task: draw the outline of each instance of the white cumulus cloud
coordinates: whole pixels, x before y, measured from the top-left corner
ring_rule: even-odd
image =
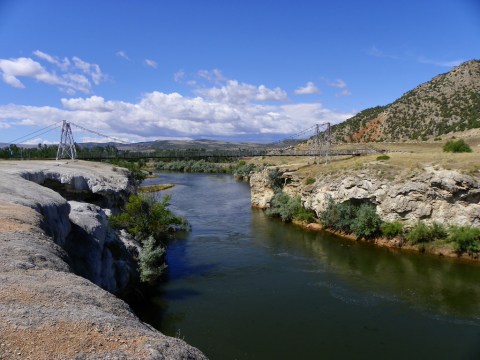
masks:
[[[286,99],[286,94],[280,89],[270,89],[266,87],[244,84],[231,80],[225,87],[206,89],[206,94],[193,97],[184,96],[178,93],[166,93],[155,91],[142,95],[138,102],[110,101],[98,96],[67,98],[61,99],[62,107],[41,107],[17,105],[0,105],[0,123],[11,126],[30,125],[45,126],[66,119],[87,128],[115,137],[137,141],[159,138],[185,138],[219,136],[226,137],[244,135],[249,137],[261,134],[294,134],[321,122],[339,123],[353,114],[335,112],[325,108],[320,103],[303,103],[297,104],[264,102],[265,99]],[[79,133],[79,129],[73,131]]]
[[[7,59],[0,59],[0,73],[4,82],[12,87],[21,88],[25,88],[24,84],[19,78],[29,78],[45,84],[54,85],[64,92],[71,95],[78,91],[88,94],[92,88],[91,80],[96,86],[108,78],[102,72],[99,65],[86,62],[77,57],[73,57],[70,61],[68,58],[61,59],[57,57],[38,50],[32,52],[43,64],[31,58],[24,57]]]
[[[315,94],[319,94],[320,92],[319,88],[312,82],[310,80],[306,85],[295,90],[295,94],[300,95]]]
[[[196,94],[203,96],[208,99],[213,101],[222,103],[241,104],[254,100],[261,101],[284,101],[288,99],[286,92],[278,87],[271,89],[263,85],[257,86],[251,84],[241,83],[235,80],[228,80],[226,84],[220,87],[204,88],[199,88],[195,90]]]

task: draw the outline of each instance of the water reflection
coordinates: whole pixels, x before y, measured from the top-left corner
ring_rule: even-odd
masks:
[[[379,248],[369,244],[354,242],[323,232],[312,232],[283,224],[277,221],[275,226],[271,226],[272,219],[268,219],[263,213],[256,212],[252,218],[254,232],[264,235],[255,238],[264,241],[264,246],[271,248],[272,253],[287,248],[291,254],[298,253],[307,258],[312,257],[318,259],[318,270],[334,272],[357,290],[375,294],[375,296],[407,301],[414,306],[419,306],[427,310],[480,319],[480,268],[478,264],[467,263],[454,259],[448,259],[396,250]],[[338,284],[317,283],[317,285],[331,287],[333,292],[339,292]]]

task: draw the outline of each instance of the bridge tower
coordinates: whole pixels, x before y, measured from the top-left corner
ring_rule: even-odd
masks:
[[[63,119],[63,123],[61,133],[61,137],[57,152],[56,160],[63,159],[61,158],[67,157],[71,158],[73,161],[76,157],[76,150],[72,131],[70,125],[70,123]]]
[[[316,124],[315,129],[315,133],[313,141],[314,160],[316,164],[319,164],[321,156],[325,156],[325,162],[328,163],[330,154],[331,142],[331,127],[329,122],[325,122],[327,123]]]

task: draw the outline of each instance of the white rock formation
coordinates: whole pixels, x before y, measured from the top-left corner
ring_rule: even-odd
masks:
[[[318,176],[314,185],[304,185],[301,179],[290,173],[282,175],[288,180],[283,191],[292,196],[300,196],[305,207],[314,210],[317,214],[325,210],[329,196],[337,202],[353,200],[367,201],[376,206],[377,212],[384,221],[401,220],[408,225],[412,225],[421,219],[427,223],[438,222],[444,224],[468,225],[480,227],[480,179],[452,170],[436,170],[432,168],[427,168],[409,178],[390,180],[378,177],[366,170],[352,171],[347,175],[336,175]],[[250,180],[252,206],[263,208],[267,208],[274,194],[269,186],[267,170],[253,175]]]

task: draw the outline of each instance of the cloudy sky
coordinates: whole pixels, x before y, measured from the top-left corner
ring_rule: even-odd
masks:
[[[129,141],[141,141],[170,138],[193,139],[204,138],[230,140],[262,141],[279,140],[321,122],[338,123],[366,108],[391,102],[412,88],[465,61],[480,57],[480,5],[478,0],[370,0],[366,1],[348,0],[207,0],[143,1],[85,0],[0,0],[0,143],[41,143],[58,142],[60,130],[52,125],[65,120],[100,133]],[[76,142],[101,140],[98,135],[73,127]]]

